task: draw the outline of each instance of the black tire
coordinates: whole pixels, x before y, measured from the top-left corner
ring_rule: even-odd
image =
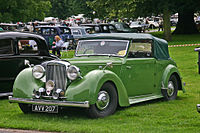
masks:
[[[19,103],[19,106],[23,113],[28,114],[28,113],[32,113],[32,109],[30,104],[25,104]]]
[[[109,96],[109,101],[107,105],[104,109],[99,109],[98,104],[98,99],[97,102],[95,104],[91,105],[89,109],[88,108],[88,113],[91,118],[100,118],[111,115],[112,114],[115,112],[118,104],[118,98],[116,90],[114,86],[110,83],[105,83],[101,88],[101,89],[98,95],[99,96],[101,92],[107,92],[107,93]]]
[[[162,93],[164,97],[165,100],[175,100],[177,96],[178,90],[178,83],[177,79],[175,75],[171,75],[168,82],[168,88],[166,89],[162,89]],[[170,84],[174,86],[172,87],[170,87]],[[173,88],[175,89],[172,89]]]

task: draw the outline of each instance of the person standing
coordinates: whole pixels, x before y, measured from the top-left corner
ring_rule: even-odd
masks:
[[[61,38],[57,35],[55,37],[55,41],[57,41],[52,43],[56,45],[52,47],[53,54],[55,55],[55,52],[57,52],[57,56],[60,57],[61,55],[60,51],[62,47],[62,46],[64,43]]]
[[[164,19],[160,18],[158,24],[159,24],[159,28],[158,31],[162,30],[163,32],[163,20]]]

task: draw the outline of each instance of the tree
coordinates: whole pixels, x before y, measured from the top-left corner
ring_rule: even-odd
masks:
[[[124,1],[118,0],[95,0],[91,1],[88,1],[87,3],[90,8],[94,11],[96,12],[96,17],[103,19],[109,18],[112,19],[129,18],[133,17],[134,8],[135,4],[135,0],[122,0]]]
[[[153,12],[156,15],[161,14],[163,15],[164,25],[163,23],[164,29],[164,38],[169,41],[171,40],[171,32],[170,17],[172,10],[171,10],[173,6],[173,0],[163,0],[165,1],[161,0],[138,0],[136,4],[135,12],[137,15],[138,16],[144,16],[142,17],[148,16],[152,16]]]
[[[50,0],[50,1],[52,5],[52,9],[51,7],[50,11],[48,15],[50,16],[57,17],[61,19],[66,19],[68,17],[73,16],[71,15],[85,14],[87,17],[89,13],[90,15],[90,8],[87,6],[86,1],[87,0],[80,0],[82,1],[78,0]]]
[[[26,22],[30,21],[34,19],[37,19],[42,20],[44,17],[46,13],[50,9],[51,5],[49,1],[47,0],[1,0],[0,3],[0,18],[1,22],[16,22],[21,21]]]
[[[142,11],[144,11],[143,13],[149,12],[157,14],[160,13],[162,13],[164,17],[166,13],[170,13],[170,14],[178,12],[179,16],[179,18],[178,23],[174,32],[174,34],[185,34],[198,33],[198,31],[194,21],[194,13],[198,11],[199,11],[200,5],[200,1],[198,0],[189,0],[191,1],[185,0],[146,0],[138,0],[137,7],[137,13],[142,14]],[[165,22],[166,24],[166,21]]]
[[[52,17],[57,17],[63,19],[64,19],[68,16],[70,16],[69,7],[69,0],[50,0],[52,7],[50,10],[51,11],[47,14]]]
[[[198,11],[199,11],[200,5],[200,1],[198,0],[193,0],[187,1],[189,0],[184,0],[180,1],[176,0],[173,4],[177,6],[174,8],[178,13],[178,21],[177,26],[174,32],[172,33],[175,34],[190,34],[199,33],[199,31],[197,29],[196,25],[194,21],[194,13]]]

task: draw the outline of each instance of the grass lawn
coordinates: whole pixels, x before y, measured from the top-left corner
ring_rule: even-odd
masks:
[[[173,45],[186,44],[200,44],[200,34],[191,34],[189,35],[172,35],[172,41],[169,42],[169,45]],[[163,31],[159,31],[161,32],[153,32],[149,34],[151,34],[157,37],[162,38],[163,38]]]
[[[19,108],[17,104],[9,104],[7,99],[0,99],[0,127],[5,128],[12,128],[29,129],[47,131],[57,131],[75,133],[79,132],[84,133],[92,132],[97,133],[104,133],[108,132],[119,133],[139,132],[143,133],[150,132],[154,133],[157,132],[171,132],[169,133],[178,132],[182,133],[187,132],[196,133],[200,131],[200,114],[196,110],[196,104],[200,102],[200,96],[199,98],[200,90],[200,75],[198,74],[197,63],[197,52],[194,52],[195,45],[192,47],[181,47],[169,48],[171,56],[176,62],[179,68],[181,74],[183,78],[183,82],[186,82],[186,93],[179,92],[177,100],[171,101],[156,100],[130,106],[126,108],[119,108],[114,115],[105,118],[99,119],[89,119],[85,113],[85,110],[81,109],[73,109],[65,110],[65,113],[59,114],[23,114]],[[185,40],[192,43],[189,36],[182,38],[176,35],[175,40]],[[196,38],[200,44],[200,38],[193,36],[191,37]],[[170,42],[171,46],[176,42]],[[68,56],[73,54],[73,50],[72,53],[68,53]],[[63,55],[63,57],[67,57],[67,55]]]

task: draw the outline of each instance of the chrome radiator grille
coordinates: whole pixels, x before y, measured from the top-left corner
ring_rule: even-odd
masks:
[[[46,81],[52,80],[53,82],[54,80],[55,85],[55,89],[61,89],[65,90],[66,88],[66,77],[67,79],[66,72],[66,66],[64,64],[54,63],[50,63],[47,65],[46,72]]]

